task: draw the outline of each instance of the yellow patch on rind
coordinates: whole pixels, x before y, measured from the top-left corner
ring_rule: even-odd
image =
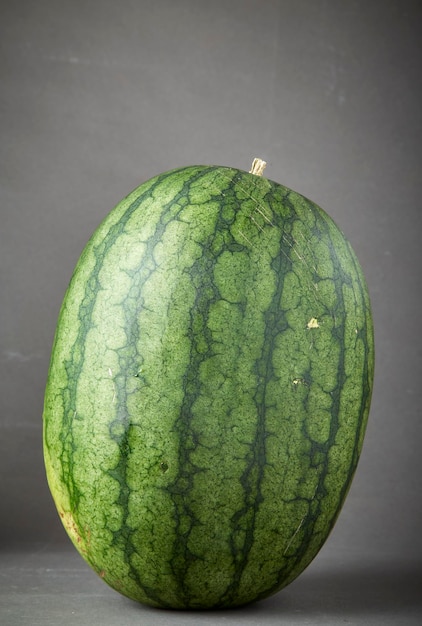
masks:
[[[319,324],[317,319],[313,317],[314,318],[311,318],[307,324],[307,327],[308,329],[319,328]]]
[[[81,536],[80,532],[71,512],[59,511],[59,514],[63,524],[69,536],[79,551],[85,553],[87,552],[85,540]]]

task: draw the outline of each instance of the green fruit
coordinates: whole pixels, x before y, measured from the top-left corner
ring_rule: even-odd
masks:
[[[257,175],[225,167],[192,166],[164,173],[139,186],[110,213],[89,241],[75,269],[61,309],[51,359],[44,409],[44,454],[49,485],[64,526],[80,553],[106,582],[121,593],[148,605],[171,608],[204,608],[237,606],[273,594],[296,578],[317,554],[336,521],[358,462],[369,409],[373,375],[373,329],[366,283],[350,245],[329,216],[302,195]]]

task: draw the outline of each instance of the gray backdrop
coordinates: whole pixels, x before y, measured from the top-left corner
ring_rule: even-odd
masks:
[[[287,185],[318,202],[344,230],[361,260],[371,293],[376,333],[376,376],[371,415],[364,450],[350,494],[334,531],[302,582],[294,583],[301,598],[300,586],[329,561],[332,575],[329,581],[340,580],[343,571],[344,588],[374,572],[371,583],[380,595],[385,588],[374,576],[376,572],[392,572],[387,582],[415,580],[422,560],[421,505],[421,26],[420,0],[29,0],[2,3],[0,20],[0,539],[4,566],[17,579],[16,562],[5,559],[14,551],[29,554],[67,551],[69,543],[57,517],[44,477],[41,416],[46,375],[59,306],[76,261],[90,234],[106,214],[128,191],[155,174],[185,164],[221,164],[247,169],[255,155],[268,160],[267,177]],[[16,606],[4,599],[9,623],[25,623],[16,598]],[[384,600],[387,610],[394,611],[395,603]],[[34,556],[33,571],[41,568]],[[47,558],[43,567],[55,568]]]

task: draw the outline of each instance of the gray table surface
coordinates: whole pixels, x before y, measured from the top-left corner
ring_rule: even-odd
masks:
[[[72,546],[40,544],[5,550],[0,555],[0,625],[5,626],[93,625],[112,626],[146,625],[163,626],[179,626],[192,624],[257,625],[332,625],[401,626],[422,624],[422,566],[416,562],[392,560],[386,555],[357,554],[352,551],[338,552],[335,542],[329,542],[305,572],[289,586],[271,598],[239,609],[219,611],[162,611],[138,604],[120,595],[107,586],[85,563]]]

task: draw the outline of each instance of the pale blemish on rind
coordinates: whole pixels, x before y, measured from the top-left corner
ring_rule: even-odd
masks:
[[[82,535],[78,526],[71,512],[67,511],[58,511],[63,524],[70,538],[77,548],[83,555],[87,555],[87,550],[86,539]]]
[[[307,326],[308,329],[312,329],[319,328],[320,326],[318,322],[317,318],[313,317],[308,321]]]

